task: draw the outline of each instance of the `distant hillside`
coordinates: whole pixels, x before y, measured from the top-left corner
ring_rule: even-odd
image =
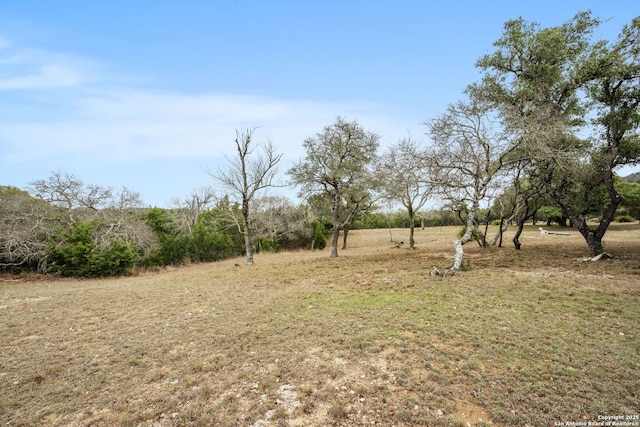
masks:
[[[622,178],[625,179],[627,181],[631,182],[640,183],[640,172],[637,172]]]

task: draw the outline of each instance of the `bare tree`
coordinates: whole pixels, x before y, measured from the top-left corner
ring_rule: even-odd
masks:
[[[238,227],[244,238],[247,262],[248,266],[254,264],[254,247],[251,240],[250,218],[252,207],[252,203],[261,191],[276,186],[274,181],[277,173],[277,166],[283,154],[276,154],[272,143],[268,141],[260,146],[260,152],[254,154],[253,137],[256,127],[245,130],[236,130],[235,146],[237,155],[232,158],[227,157],[227,167],[207,171],[211,177],[231,193],[229,197],[236,200],[241,207],[242,218],[237,220]]]
[[[121,190],[115,192],[111,187],[89,184],[85,184],[78,178],[72,174],[58,171],[52,173],[49,178],[35,181],[30,184],[30,192],[37,198],[63,210],[68,218],[60,220],[68,227],[73,223],[79,221],[92,221],[94,238],[96,244],[102,247],[107,247],[118,241],[130,243],[134,248],[142,250],[152,239],[151,231],[140,216],[140,209],[144,206],[141,194],[123,186]]]
[[[409,249],[415,249],[414,233],[416,213],[425,205],[431,195],[431,184],[429,180],[428,161],[423,148],[410,137],[408,137],[389,147],[387,152],[380,157],[376,171],[379,190],[381,191],[384,200],[390,203],[400,202],[407,210],[410,228],[409,235]]]
[[[0,270],[15,267],[24,267],[41,269],[49,238],[56,234],[60,224],[53,220],[52,207],[43,201],[32,198],[29,194],[16,188],[0,186]]]
[[[65,172],[56,171],[47,179],[36,180],[30,184],[31,193],[36,197],[52,204],[66,209],[70,221],[73,221],[76,214],[86,216],[89,211],[92,215],[107,206],[112,199],[113,195],[113,190],[108,187],[104,187],[96,185],[86,185],[79,179],[72,174]]]
[[[255,200],[251,218],[252,231],[259,239],[259,245],[262,245],[262,240],[266,238],[272,247],[278,247],[282,240],[291,239],[298,235],[310,235],[311,224],[315,218],[314,218],[309,209],[303,206],[297,207],[287,198],[283,196],[265,196]]]
[[[463,245],[472,240],[475,227],[475,216],[482,200],[499,187],[499,180],[506,158],[513,149],[510,139],[492,120],[490,108],[472,97],[466,102],[460,101],[448,107],[447,112],[426,123],[433,142],[429,155],[432,184],[444,199],[457,206],[461,206],[467,213],[465,230],[461,238],[454,240],[455,258],[452,270],[460,270],[464,254]]]
[[[144,206],[141,194],[131,190],[126,187],[122,187],[121,191],[115,192],[111,191],[111,200],[104,200],[105,207],[98,212],[104,225],[103,230],[100,234],[100,239],[103,246],[108,246],[117,240],[131,243],[135,249],[140,249],[148,245],[151,240],[152,232],[146,223],[140,216],[140,209]]]
[[[141,216],[140,209],[142,202],[140,194],[129,190],[125,186],[120,192],[114,192],[111,188],[94,185],[84,185],[81,180],[68,173],[55,172],[49,178],[36,181],[31,184],[32,197],[27,192],[7,187],[0,191],[0,267],[21,266],[45,271],[46,250],[51,241],[56,241],[76,223],[91,221],[94,243],[103,247],[108,247],[116,241],[130,243],[133,247],[142,252],[150,243],[153,237],[151,231]]]
[[[178,197],[172,198],[172,203],[183,215],[185,226],[190,234],[195,224],[199,215],[213,204],[216,200],[215,192],[211,186],[205,186],[192,190],[183,200]]]

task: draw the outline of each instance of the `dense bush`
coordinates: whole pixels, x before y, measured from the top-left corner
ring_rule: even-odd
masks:
[[[379,213],[368,213],[370,214],[364,215],[355,222],[354,227],[356,229],[372,229],[385,228],[389,227],[389,219],[387,214]]]
[[[186,260],[187,254],[188,239],[178,231],[168,211],[160,208],[152,208],[147,215],[147,223],[156,234],[159,242],[159,245],[154,252],[148,259],[148,264],[153,265],[177,265],[182,263]]]
[[[161,266],[168,265],[178,265],[188,262],[212,262],[241,254],[243,249],[242,237],[236,229],[221,223],[215,211],[207,211],[200,214],[195,223],[191,228],[179,224],[179,215],[160,208],[153,208],[148,213],[147,222],[158,237],[159,245],[152,256],[150,256],[148,264]]]
[[[318,221],[313,221],[313,233],[311,245],[311,249],[315,249],[320,250],[325,248],[327,243],[326,234],[326,230],[324,224]]]
[[[191,261],[198,262],[208,262],[221,260],[236,255],[242,249],[235,245],[232,236],[223,233],[212,227],[208,227],[204,222],[199,221],[194,226],[189,244],[189,256]]]
[[[622,223],[635,222],[636,220],[632,216],[628,215],[620,215],[615,218],[615,221],[618,222]]]
[[[127,274],[131,272],[137,255],[128,244],[116,241],[105,247],[99,247],[93,239],[94,224],[87,222],[76,222],[71,225],[71,231],[62,234],[63,239],[58,242],[52,241],[47,250],[47,267],[48,271],[66,276],[85,277],[94,277]]]

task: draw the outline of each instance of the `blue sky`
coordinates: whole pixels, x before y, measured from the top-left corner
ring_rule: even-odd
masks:
[[[302,143],[340,115],[380,134],[383,147],[409,134],[422,139],[425,129],[422,123],[462,97],[462,90],[480,77],[473,64],[482,55],[492,51],[492,43],[501,36],[503,22],[520,17],[547,26],[563,24],[578,12],[589,9],[599,18],[608,19],[596,32],[596,36],[612,40],[640,11],[636,1],[459,1],[443,2],[410,0],[240,1],[168,0],[104,1],[25,0],[0,2],[0,184],[24,188],[34,180],[47,178],[53,171],[70,172],[88,184],[127,188],[141,193],[146,204],[166,208],[173,197],[181,197],[202,186],[215,184],[205,170],[214,169],[232,152],[236,128],[258,127],[254,135],[258,142],[271,140],[278,152],[284,153],[280,168],[283,172],[303,155]]]

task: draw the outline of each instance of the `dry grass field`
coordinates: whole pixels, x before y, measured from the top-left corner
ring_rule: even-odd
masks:
[[[0,278],[0,425],[7,426],[503,426],[585,425],[601,416],[637,416],[640,412],[640,225],[613,224],[605,240],[605,249],[616,258],[601,262],[583,261],[588,248],[574,229],[571,236],[540,235],[535,227],[528,228],[522,237],[523,249],[516,252],[508,239],[503,248],[480,248],[474,241],[465,246],[467,271],[451,276],[431,278],[431,266],[442,269],[452,264],[454,228],[417,229],[417,250],[391,249],[389,230],[367,230],[350,232],[350,248],[329,260],[328,251],[256,254],[256,266],[247,267],[242,258],[114,279],[86,280]],[[406,230],[393,230],[394,241],[407,240]]]

